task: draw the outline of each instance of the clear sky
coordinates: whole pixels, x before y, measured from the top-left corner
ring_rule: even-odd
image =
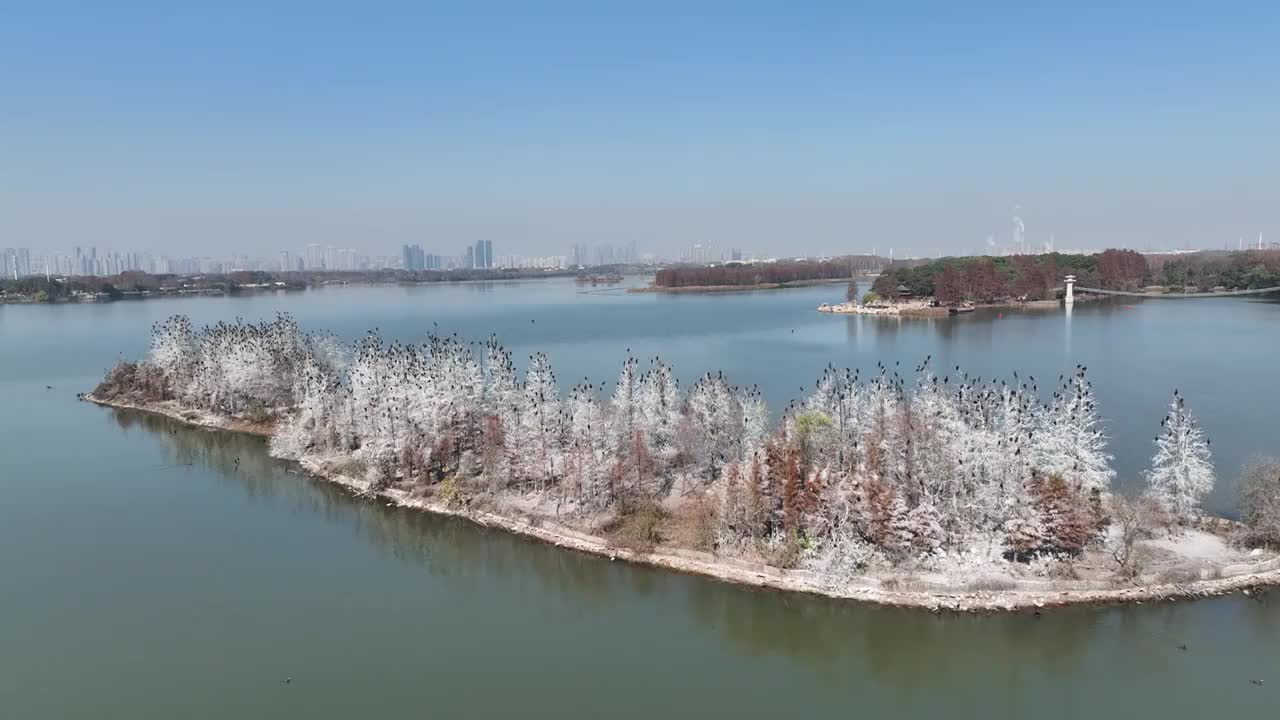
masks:
[[[1031,242],[1055,235],[1058,247],[1220,247],[1242,235],[1280,240],[1280,2],[1136,3],[936,2],[406,2],[65,2],[9,0],[0,14],[0,245],[61,250],[76,244],[177,253],[235,251],[265,255],[314,241],[393,255],[404,241],[449,254],[478,239],[493,239],[496,253],[567,254],[572,242],[637,242],[640,249],[672,254],[696,241],[773,253],[962,252],[984,248],[988,234],[1007,243],[1013,207],[1020,204]]]

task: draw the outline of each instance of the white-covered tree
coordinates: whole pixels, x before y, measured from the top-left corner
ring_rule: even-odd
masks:
[[[628,357],[624,362],[616,383],[612,398],[614,443],[616,452],[623,454],[629,453],[635,439],[635,434],[640,427],[638,417],[641,410],[641,380],[638,370],[638,361],[633,357]]]
[[[741,457],[743,414],[735,391],[721,374],[706,374],[693,387],[686,402],[685,414],[689,424],[689,434],[686,438],[698,481],[707,483],[715,481],[726,464]]]
[[[1115,473],[1110,464],[1112,457],[1106,450],[1107,441],[1097,414],[1092,385],[1086,379],[1085,368],[1079,366],[1075,373],[1061,384],[1048,410],[1043,413],[1041,426],[1036,435],[1035,456],[1038,469],[1046,475],[1057,475],[1078,489],[1104,491],[1108,489]]]
[[[641,385],[639,423],[643,427],[645,440],[649,445],[649,453],[658,470],[662,470],[673,462],[678,451],[677,434],[681,419],[682,402],[678,385],[671,367],[661,360],[655,358],[652,369],[644,375]]]
[[[1147,478],[1151,492],[1171,514],[1182,517],[1191,516],[1199,512],[1203,501],[1213,489],[1215,478],[1209,441],[1202,431],[1196,418],[1186,406],[1184,398],[1175,389],[1168,413],[1162,422],[1162,432],[1155,437],[1156,450],[1147,473]]]
[[[566,412],[569,424],[565,451],[565,476],[570,486],[569,491],[587,508],[601,507],[611,499],[605,491],[608,477],[609,437],[604,405],[597,398],[595,386],[588,382],[582,382],[571,391],[566,402]]]
[[[521,413],[521,426],[518,435],[520,445],[523,449],[520,465],[521,474],[539,490],[545,490],[557,473],[561,439],[562,419],[555,377],[549,360],[544,353],[536,353],[531,358],[526,372]]]
[[[763,450],[769,431],[769,409],[757,387],[738,392],[737,402],[741,415],[742,439],[738,449],[739,458],[737,460],[744,463],[748,462],[752,456]]]
[[[150,348],[147,361],[157,367],[168,379],[171,392],[184,388],[191,380],[198,354],[197,338],[192,328],[189,318],[183,315],[175,315],[163,322],[153,326]]]

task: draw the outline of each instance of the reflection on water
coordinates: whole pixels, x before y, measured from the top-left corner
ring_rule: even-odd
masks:
[[[196,464],[215,470],[220,479],[253,497],[286,508],[282,523],[294,512],[312,513],[348,527],[393,557],[454,583],[455,592],[466,592],[468,578],[533,578],[538,592],[571,595],[575,602],[602,609],[648,599],[664,605],[683,601],[695,626],[713,633],[736,652],[753,657],[779,656],[801,664],[826,683],[839,684],[855,676],[885,687],[910,688],[920,676],[944,677],[974,673],[973,657],[1000,657],[1003,681],[1015,687],[1047,672],[1065,677],[1095,661],[1098,645],[1140,647],[1157,637],[1162,647],[1185,635],[1201,614],[1225,603],[1258,641],[1280,642],[1273,595],[1264,595],[1253,601],[1228,600],[1138,608],[1077,608],[1051,611],[1042,617],[1031,613],[982,616],[937,615],[743,587],[620,563],[564,550],[452,518],[443,518],[354,496],[339,486],[299,474],[293,464],[269,458],[263,438],[189,427],[164,417],[124,410],[112,410],[112,416],[122,429],[142,428],[160,438],[175,467]]]
[[[262,438],[190,428],[152,415],[104,410],[75,401],[117,357],[145,354],[148,326],[178,311],[202,325],[239,316],[252,321],[289,311],[308,329],[331,329],[350,341],[376,326],[390,339],[417,342],[433,329],[474,340],[497,334],[518,359],[546,350],[561,377],[611,382],[623,357],[660,355],[675,366],[684,387],[706,370],[722,368],[735,382],[758,387],[780,409],[827,367],[910,369],[930,354],[940,369],[961,365],[974,376],[1007,378],[1013,370],[1046,382],[1082,362],[1095,382],[1122,488],[1140,481],[1169,391],[1182,388],[1212,436],[1221,479],[1210,508],[1230,507],[1235,470],[1251,453],[1276,451],[1273,356],[1280,355],[1280,306],[1263,300],[1105,302],[1078,304],[1071,313],[998,312],[922,320],[830,316],[814,309],[844,292],[839,286],[715,297],[585,291],[570,280],[321,289],[308,292],[99,305],[0,308],[0,485],[0,609],[0,708],[4,717],[355,717],[432,712],[442,717],[569,717],[808,716],[1037,718],[1108,717],[1269,717],[1280,703],[1280,610],[1274,597],[985,617],[934,615],[751,589],[579,555],[466,523],[361,499],[269,458]],[[284,670],[300,680],[287,687],[276,682]]]

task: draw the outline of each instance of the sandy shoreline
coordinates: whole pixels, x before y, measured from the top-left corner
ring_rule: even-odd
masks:
[[[835,587],[814,571],[787,570],[710,553],[662,545],[647,553],[612,546],[605,538],[584,533],[544,517],[515,518],[477,510],[451,507],[434,500],[417,497],[404,490],[390,489],[373,495],[404,507],[466,519],[482,526],[497,528],[567,549],[685,573],[696,574],[731,583],[899,607],[958,612],[992,612],[1086,604],[1107,605],[1182,600],[1217,596],[1280,585],[1280,557],[1252,563],[1240,563],[1218,568],[1220,577],[1180,583],[1149,584],[1127,587],[1098,587],[1102,582],[1073,581],[1017,580],[1011,590],[981,591],[942,586],[910,590],[885,588],[879,579],[864,576]],[[271,427],[184,409],[171,402],[144,405],[100,399],[84,393],[81,399],[103,406],[161,415],[194,426],[270,437]],[[298,463],[312,476],[342,485],[358,495],[370,495],[366,481],[342,475],[321,461],[305,458]]]

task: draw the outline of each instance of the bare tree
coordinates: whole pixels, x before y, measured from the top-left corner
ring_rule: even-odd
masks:
[[[1110,550],[1116,569],[1117,575],[1126,579],[1135,579],[1141,572],[1141,560],[1137,545],[1138,541],[1150,537],[1154,528],[1159,522],[1161,505],[1158,500],[1147,494],[1132,500],[1118,494],[1109,496],[1108,509],[1112,525],[1117,530],[1114,544]]]
[[[1280,459],[1269,457],[1252,459],[1246,466],[1238,484],[1239,506],[1246,529],[1238,540],[1247,544],[1273,546],[1280,545]]]

